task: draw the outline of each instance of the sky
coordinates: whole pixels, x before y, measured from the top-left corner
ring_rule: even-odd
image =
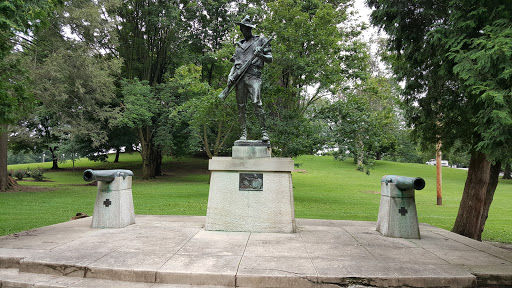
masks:
[[[364,0],[354,0],[354,9],[358,12],[360,21],[362,21],[368,24],[369,25],[369,29],[363,33],[363,37],[367,40],[369,40],[371,36],[376,37],[380,37],[384,36],[383,32],[379,33],[378,29],[375,28],[370,25],[370,19],[371,9],[366,6],[364,2],[366,1]]]

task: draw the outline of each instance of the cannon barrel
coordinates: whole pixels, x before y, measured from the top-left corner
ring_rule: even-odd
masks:
[[[381,182],[386,183],[394,183],[398,189],[403,190],[411,190],[409,189],[422,190],[425,186],[425,182],[423,178],[417,177],[416,178],[403,176],[389,175],[387,175],[382,177]]]
[[[84,171],[83,175],[83,179],[88,182],[94,181],[98,181],[111,182],[117,177],[122,177],[124,178],[128,176],[132,176],[134,175],[132,171],[128,170],[119,169],[115,170],[96,170],[88,169]]]

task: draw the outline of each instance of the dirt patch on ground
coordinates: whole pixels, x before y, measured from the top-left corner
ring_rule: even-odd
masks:
[[[382,192],[374,191],[360,191],[360,193],[376,194],[380,194]]]
[[[54,182],[56,181],[48,180],[44,180],[40,181],[32,180],[24,179],[22,180],[15,180],[18,182]]]
[[[97,183],[97,181],[93,181],[91,182],[86,182],[83,184],[69,184],[66,186],[97,186],[98,181]]]
[[[309,172],[307,170],[303,169],[295,169],[293,172],[303,173],[307,174]]]
[[[43,192],[52,191],[56,189],[52,187],[36,186],[17,185],[17,186],[5,192],[1,192],[4,193],[8,193],[27,192]]]

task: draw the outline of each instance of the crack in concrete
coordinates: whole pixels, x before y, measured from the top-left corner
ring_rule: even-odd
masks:
[[[338,287],[350,288],[351,287],[355,288],[364,287],[364,288],[369,287],[387,287],[387,286],[375,285],[371,284],[369,279],[350,277],[346,277],[348,278],[342,278],[342,279],[345,283],[336,282],[328,281],[322,281],[320,280],[314,283],[318,285],[334,285]],[[419,286],[413,286],[405,284],[400,284],[397,286],[388,286],[390,287],[412,288],[416,287],[417,288]],[[451,286],[447,285],[449,286],[432,286],[432,288],[448,288]]]
[[[507,285],[499,283],[504,281],[506,281],[510,276],[493,275],[474,273],[470,273],[475,276],[476,286],[479,287],[484,287],[489,288],[493,287],[500,288],[505,288],[512,287],[512,285]]]
[[[53,270],[60,273],[63,276],[67,276],[71,274],[79,271],[83,271],[84,273],[83,279],[84,278],[86,278],[87,272],[92,270],[90,268],[86,267],[80,267],[65,265],[45,264],[42,265]],[[65,271],[69,269],[71,269],[71,271],[67,272]]]
[[[247,236],[247,241],[246,241],[244,249],[240,258],[240,260],[237,266],[237,269],[235,273],[235,280],[234,287],[238,287],[238,282],[237,284],[238,278],[238,274],[242,260],[244,257],[247,246],[252,234],[252,232],[250,232],[248,238]]]
[[[341,279],[344,283],[337,282],[327,281],[318,280],[313,283],[323,285],[325,284],[338,286],[336,287],[352,287],[356,285],[364,287],[380,287],[369,283],[368,279],[352,277],[347,277]]]

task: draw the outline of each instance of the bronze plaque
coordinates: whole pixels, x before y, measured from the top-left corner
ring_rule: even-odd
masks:
[[[263,191],[263,173],[240,173],[239,176],[239,190],[242,191]]]

